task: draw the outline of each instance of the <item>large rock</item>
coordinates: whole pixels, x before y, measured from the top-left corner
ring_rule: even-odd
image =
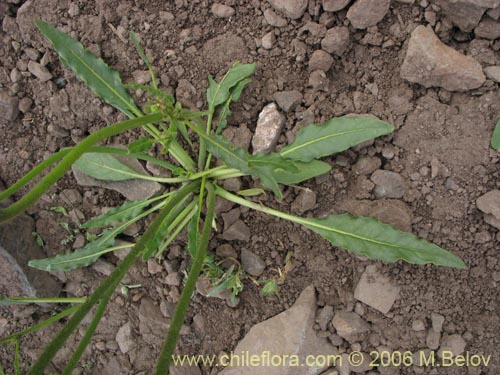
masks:
[[[339,26],[328,29],[321,43],[321,48],[331,54],[334,54],[338,56],[342,56],[348,49],[350,44],[350,36],[349,29],[344,26]]]
[[[465,32],[470,32],[477,26],[487,8],[494,8],[500,5],[500,1],[496,0],[435,0],[434,2],[440,7],[443,14],[455,25]]]
[[[72,170],[78,184],[82,186],[96,186],[117,191],[130,200],[143,200],[148,199],[160,193],[163,189],[162,185],[154,181],[135,179],[120,181],[112,181],[98,180],[83,173],[73,166]],[[140,174],[147,175],[148,173],[136,159],[117,156],[117,159],[139,173]]]
[[[350,7],[347,13],[347,17],[355,29],[365,29],[369,27],[374,26],[382,20],[388,12],[390,7],[390,0],[358,0]]]
[[[308,0],[268,0],[268,1],[274,9],[282,13],[288,17],[292,19],[297,19],[301,17],[304,13],[308,5]]]
[[[500,190],[495,189],[483,195],[476,200],[476,204],[478,209],[484,213],[484,220],[489,224],[499,229],[500,229]]]
[[[319,374],[329,366],[323,366],[309,367],[293,366],[292,355],[301,363],[305,363],[306,356],[329,355],[337,354],[336,349],[324,338],[318,337],[313,327],[317,308],[315,290],[313,286],[308,286],[301,294],[293,306],[280,314],[254,326],[236,347],[234,353],[239,355],[244,352],[245,355],[262,357],[263,353],[268,352],[276,356],[286,356],[290,362],[282,366],[265,366],[265,364],[253,366],[228,367],[222,371],[221,375],[259,375],[263,372],[267,375],[312,375]]]
[[[394,285],[389,278],[381,274],[378,270],[376,265],[369,265],[365,270],[354,291],[354,297],[358,300],[386,315],[388,313],[399,295],[400,289],[399,285]]]
[[[275,103],[270,103],[264,107],[259,115],[255,132],[252,141],[253,153],[261,152],[271,152],[278,140],[285,122],[285,117],[279,112]]]
[[[401,77],[411,82],[418,83],[426,87],[441,87],[450,91],[466,91],[480,87],[485,81],[485,76],[479,63],[471,57],[462,54],[447,46],[439,40],[430,27],[418,26],[411,35],[405,59],[401,69]]]
[[[322,4],[323,10],[327,11],[328,12],[335,12],[343,9],[349,4],[350,0],[322,0]]]

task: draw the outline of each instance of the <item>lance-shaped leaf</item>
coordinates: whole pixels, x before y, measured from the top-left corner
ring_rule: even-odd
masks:
[[[215,107],[227,101],[230,96],[230,90],[240,82],[251,76],[254,73],[256,65],[254,64],[247,64],[235,63],[228,71],[219,83],[215,82],[213,78],[209,75],[209,86],[207,90],[207,100],[209,107],[209,111],[213,111]],[[244,86],[240,88],[242,90]]]
[[[400,260],[415,264],[430,264],[460,268],[466,267],[462,260],[449,252],[410,233],[402,232],[388,225],[367,217],[354,217],[343,213],[343,215],[334,215],[321,219],[305,219],[301,218],[293,221],[299,222],[328,240],[334,245],[355,253],[364,255],[371,259],[392,262]]]
[[[120,161],[110,154],[100,153],[84,153],[74,164],[74,166],[83,173],[98,180],[115,181],[120,181],[141,178],[148,177],[141,174]]]
[[[241,148],[234,146],[221,136],[210,136],[196,127],[191,127],[205,142],[207,149],[215,156],[221,159],[230,167],[237,169],[243,173],[247,174],[259,179],[264,186],[270,189],[280,198],[283,198],[275,174],[281,171],[297,172],[298,170],[293,161],[285,159],[278,154],[267,154],[259,153],[251,155]]]
[[[235,85],[230,91],[230,95],[229,97],[220,111],[218,121],[217,127],[216,134],[218,134],[227,127],[227,117],[231,114],[230,107],[231,103],[238,101],[244,88],[251,82],[251,79],[247,78],[242,80]]]
[[[394,130],[393,126],[386,122],[369,116],[343,116],[345,117],[335,118],[322,125],[310,125],[305,127],[298,132],[293,143],[283,148],[280,153],[283,157],[299,161],[306,162],[336,153],[344,151],[358,144],[392,132]]]
[[[113,229],[103,231],[102,235],[95,240],[89,243],[84,247],[71,253],[65,254],[61,254],[51,258],[31,260],[28,264],[31,267],[47,271],[65,271],[81,267],[87,266],[93,263],[102,255],[115,249],[111,247],[114,245],[116,235],[120,232],[115,228]]]
[[[307,163],[301,162],[294,162],[295,166],[298,168],[298,172],[281,171],[277,171],[275,174],[276,181],[283,184],[287,185],[296,184],[307,180],[327,173],[331,170],[331,166],[328,164],[319,160],[313,160]]]
[[[127,116],[132,117],[138,110],[132,98],[126,90],[117,71],[110,68],[102,59],[98,58],[83,47],[81,43],[55,28],[51,25],[40,20],[35,21],[38,28],[53,45],[59,56],[62,63],[73,71],[77,77],[85,83],[88,87],[109,104],[126,114]]]
[[[90,220],[81,225],[82,228],[90,228],[101,227],[110,225],[114,224],[118,222],[125,222],[135,218],[143,211],[143,209],[151,203],[151,200],[139,200],[137,201],[127,201],[122,205],[114,208],[101,215]]]
[[[499,150],[500,150],[500,121],[499,119],[497,123],[491,139],[491,145],[494,149]]]

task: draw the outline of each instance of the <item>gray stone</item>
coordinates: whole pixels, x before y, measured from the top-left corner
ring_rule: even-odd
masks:
[[[316,320],[322,331],[326,331],[328,326],[334,315],[334,311],[332,306],[328,305],[321,309],[321,310],[318,315]]]
[[[441,342],[441,346],[437,354],[441,357],[444,356],[441,354],[445,351],[451,352],[455,356],[463,354],[466,346],[466,342],[461,335],[453,334],[454,335],[445,336]]]
[[[388,12],[390,7],[390,0],[357,0],[349,9],[347,13],[347,17],[355,29],[365,29],[369,27],[374,26],[382,20]]]
[[[275,10],[282,13],[286,16],[292,19],[296,19],[301,18],[305,11],[308,5],[308,0],[267,0]]]
[[[149,274],[154,275],[163,272],[164,270],[163,266],[155,259],[149,259],[147,262],[147,267]]]
[[[493,215],[496,219],[500,220],[500,190],[494,189],[496,190],[492,190],[478,198],[476,201],[477,208],[484,213]]]
[[[436,313],[431,313],[432,329],[436,332],[441,332],[442,330],[445,319],[444,316],[441,315]]]
[[[426,344],[429,349],[433,350],[437,350],[439,347],[440,340],[441,336],[440,333],[435,331],[431,328],[428,331],[426,339]]]
[[[49,80],[53,77],[51,73],[49,72],[47,68],[34,61],[29,61],[28,64],[28,69],[32,74],[43,82],[45,82]]]
[[[377,170],[371,175],[371,180],[376,186],[374,190],[375,196],[378,198],[401,198],[404,196],[406,189],[406,185],[402,177],[397,173],[391,171],[381,170]]]
[[[422,320],[414,320],[412,323],[412,330],[417,332],[422,331],[424,331],[426,327],[425,324]]]
[[[237,252],[231,244],[221,244],[223,245],[219,245],[216,249],[216,255],[220,258],[224,259],[225,258],[235,258],[235,260],[238,256]]]
[[[235,14],[235,10],[233,7],[218,3],[214,3],[211,8],[211,12],[217,17],[222,18],[228,18],[234,15]]]
[[[489,16],[493,19],[497,21],[499,20],[500,16],[500,6],[498,7],[493,9],[489,9],[487,12],[488,16]]]
[[[314,90],[312,91],[323,91],[328,92],[330,83],[330,81],[325,72],[320,70],[316,70],[316,71],[311,72],[309,79],[308,85]]]
[[[442,87],[449,91],[466,91],[480,87],[486,79],[483,73],[481,65],[470,56],[466,56],[458,52],[442,43],[430,27],[426,27],[421,25],[416,28],[411,35],[405,59],[401,68],[401,77],[411,82],[418,83],[426,87]]]
[[[311,190],[307,189],[305,190],[301,190],[299,194],[292,204],[291,207],[292,211],[298,214],[302,214],[308,211],[313,210],[316,206],[316,193]]]
[[[242,220],[238,220],[227,228],[223,233],[222,238],[230,241],[234,240],[247,241],[250,239],[250,229]]]
[[[109,181],[99,180],[86,175],[73,166],[72,170],[78,184],[82,186],[96,186],[117,191],[125,196],[128,200],[143,200],[148,199],[158,194],[163,190],[163,186],[157,182],[138,179],[134,179],[122,181]],[[134,170],[141,174],[147,175],[148,173],[136,159],[132,158],[118,157],[117,158],[122,162]]]
[[[315,50],[311,56],[308,63],[308,68],[310,72],[318,70],[326,72],[330,69],[333,63],[333,59],[330,54],[322,50]]]
[[[492,80],[496,82],[500,82],[500,66],[488,66],[483,70],[487,78]]]
[[[358,300],[375,309],[385,314],[389,312],[400,293],[400,287],[396,285],[386,276],[380,273],[376,265],[367,266],[356,287],[354,293],[354,297]]]
[[[151,78],[150,72],[147,70],[136,70],[132,72],[132,74],[134,81],[135,82],[139,84],[145,84],[149,82],[150,82]]]
[[[288,23],[286,19],[282,17],[275,13],[272,9],[269,8],[264,11],[264,15],[265,19],[268,23],[268,24],[272,26],[281,28],[287,26]]]
[[[322,0],[322,6],[324,11],[331,12],[335,12],[343,9],[348,5],[351,0]]]
[[[440,8],[442,13],[455,25],[465,32],[471,32],[478,24],[487,8],[483,5],[488,2],[486,2],[471,0],[433,0]]]
[[[485,17],[474,30],[475,36],[487,39],[494,40],[500,38],[500,23],[488,17]]]
[[[295,107],[302,102],[303,96],[299,91],[295,90],[287,91],[278,92],[274,93],[273,97],[277,104],[283,111],[288,112],[295,109]]]
[[[19,101],[18,108],[22,113],[26,113],[31,109],[33,102],[33,100],[32,99],[28,97],[24,97]]]
[[[354,164],[352,168],[353,172],[358,173],[356,174],[367,175],[371,174],[374,172],[380,167],[382,163],[380,159],[381,158],[375,157],[363,156]]]
[[[344,26],[339,26],[328,29],[325,36],[321,42],[321,48],[331,54],[334,54],[338,56],[342,56],[348,49],[350,44],[350,36],[349,29]]]
[[[262,152],[269,152],[273,150],[278,140],[285,122],[284,116],[279,112],[275,103],[270,103],[263,108],[259,115],[255,132],[252,141],[253,153]]]
[[[370,327],[360,316],[353,312],[345,311],[337,311],[333,319],[332,323],[336,330],[338,335],[346,340],[351,343],[355,342],[360,341],[366,338],[370,331]]]
[[[246,249],[241,249],[241,261],[243,269],[250,275],[258,277],[264,272],[266,265],[265,261],[261,257],[254,253]]]
[[[121,352],[125,354],[126,353],[131,349],[134,343],[134,342],[132,338],[132,332],[130,324],[130,322],[128,322],[121,327],[120,327],[116,335],[115,339]]]
[[[159,307],[155,305],[150,297],[142,297],[139,308],[139,331],[145,340],[156,342],[161,341],[159,340],[169,327],[169,323],[161,312]]]
[[[324,338],[318,337],[314,329],[314,324],[317,306],[314,286],[309,286],[303,292],[291,308],[271,318],[252,327],[248,333],[236,347],[233,353],[247,353],[251,356],[256,355],[261,356],[263,352],[268,351],[274,355],[283,356],[297,355],[300,361],[304,363],[306,356],[331,355],[337,354],[337,350]],[[310,367],[303,367],[290,365],[265,367],[265,375],[317,375],[329,367],[326,363],[324,366]],[[241,367],[227,367],[219,374],[224,375],[259,375],[263,373],[262,366],[243,366]]]
[[[0,271],[2,276],[0,280],[0,294],[6,296],[22,296],[33,297],[37,294],[32,287],[26,275],[14,258],[4,249],[0,245]]]
[[[19,113],[18,104],[19,106],[19,101],[17,97],[9,95],[8,91],[0,91],[0,123],[7,123],[15,120]]]
[[[263,36],[261,42],[263,48],[268,50],[272,49],[276,41],[276,37],[274,33],[274,31],[270,31]]]
[[[181,282],[180,276],[178,272],[172,272],[168,274],[165,279],[165,283],[170,286],[178,286],[182,283]]]

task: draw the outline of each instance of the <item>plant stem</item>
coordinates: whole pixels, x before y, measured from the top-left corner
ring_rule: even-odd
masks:
[[[107,279],[103,281],[99,287],[95,290],[85,303],[83,303],[71,318],[46,348],[30,369],[27,375],[39,375],[43,373],[56,354],[66,341],[73,331],[75,331],[79,324],[85,317],[96,303],[100,301],[105,294],[110,288],[114,290],[124,276],[135,262],[142,254],[148,241],[154,236],[161,223],[170,212],[175,205],[186,196],[196,191],[199,187],[199,182],[193,182],[180,189],[174,199],[170,200],[147,229],[139,241],[134,246],[131,251],[115,269]]]
[[[22,304],[43,303],[83,303],[86,301],[86,297],[52,297],[46,298],[24,297],[10,297],[6,298],[0,298],[0,305],[11,305]]]
[[[164,342],[157,365],[155,375],[167,375],[169,367],[176,345],[186,312],[198,278],[201,271],[206,254],[211,231],[215,208],[215,192],[211,183],[207,183],[206,187],[207,191],[207,213],[205,217],[202,233],[197,252],[179,301],[174,314],[169,331]]]
[[[107,126],[90,135],[86,138],[77,146],[68,153],[54,169],[50,172],[27,194],[18,201],[4,209],[0,210],[0,224],[12,218],[23,211],[37,200],[55,183],[62,177],[67,170],[71,168],[72,164],[92,146],[102,140],[123,132],[129,130],[154,122],[161,120],[163,114],[156,113],[151,115],[141,117]]]

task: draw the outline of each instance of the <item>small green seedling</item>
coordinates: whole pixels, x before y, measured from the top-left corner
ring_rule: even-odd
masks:
[[[294,141],[279,152],[250,154],[242,148],[236,148],[220,135],[227,124],[231,104],[239,99],[255,69],[255,64],[234,64],[219,82],[210,77],[207,92],[207,110],[195,113],[186,109],[172,96],[160,90],[149,60],[132,34],[132,40],[151,73],[152,85],[123,85],[118,73],[88,51],[78,42],[47,23],[36,21],[38,28],[50,41],[67,67],[102,99],[128,116],[129,120],[110,125],[91,134],[76,146],[62,149],[38,165],[16,183],[0,194],[0,200],[9,197],[49,167],[54,166],[34,188],[16,202],[0,211],[0,223],[9,220],[33,204],[73,166],[95,179],[118,181],[133,179],[154,180],[172,187],[167,193],[145,200],[127,202],[83,224],[82,229],[102,228],[101,234],[81,249],[49,259],[33,260],[28,265],[47,271],[65,271],[91,264],[104,254],[132,246],[117,242],[117,238],[130,225],[148,216],[154,216],[153,220],[125,258],[90,296],[76,305],[34,327],[38,329],[58,319],[72,315],[32,365],[27,375],[43,374],[58,351],[91,311],[93,316],[83,336],[62,371],[63,375],[71,374],[90,341],[112,295],[128,271],[137,261],[162,256],[174,239],[186,228],[188,239],[187,250],[192,262],[154,373],[158,375],[167,374],[182,324],[199,275],[203,271],[214,287],[213,292],[230,289],[234,299],[243,286],[242,280],[245,276],[237,262],[226,269],[221,269],[221,263],[206,254],[215,219],[215,203],[217,197],[303,226],[320,235],[336,246],[371,259],[392,262],[400,260],[416,264],[430,264],[462,268],[466,266],[458,257],[409,233],[402,232],[371,218],[335,215],[324,218],[303,218],[265,206],[251,199],[264,191],[253,188],[234,194],[222,188],[220,182],[228,178],[250,176],[281,199],[283,195],[281,185],[292,185],[329,172],[332,167],[320,159],[377,137],[391,133],[394,129],[390,124],[372,117],[358,116],[335,118],[322,125],[309,125],[299,131]],[[116,156],[132,158],[153,163],[169,171],[171,177],[153,177],[134,170],[120,161]],[[141,128],[147,133],[124,149],[98,145],[104,140],[127,131]],[[151,95],[150,101],[140,110],[126,87],[143,90]],[[276,294],[280,278],[264,280],[264,294]],[[22,332],[1,340],[17,343],[15,367],[19,368],[19,337],[30,332]],[[159,145],[161,152],[160,159],[151,155],[152,145]]]

